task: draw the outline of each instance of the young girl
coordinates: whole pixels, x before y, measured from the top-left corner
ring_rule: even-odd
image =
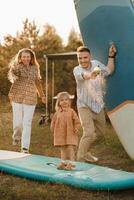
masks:
[[[15,57],[14,57],[9,65],[10,69],[8,75],[8,77],[12,85],[9,92],[9,97],[12,105],[13,113],[13,145],[15,145],[21,142],[21,151],[25,153],[29,153],[30,142],[31,132],[31,128],[32,120],[35,108],[37,101],[37,92],[43,103],[45,103],[45,97],[41,82],[40,71],[39,65],[36,59],[35,53],[30,49],[26,48],[24,48],[19,51]]]
[[[78,130],[80,127],[80,122],[78,117],[76,113],[71,107],[71,101],[69,93],[65,92],[62,92],[57,95],[56,107],[55,105],[55,107],[56,111],[52,118],[51,125],[51,130],[54,134],[54,146],[59,146],[60,148],[61,156],[61,160],[62,160],[59,166],[58,165],[58,169],[73,170],[75,167],[75,165],[73,165],[73,161],[75,160],[75,147],[77,146],[78,142]],[[71,161],[66,161],[69,160]]]

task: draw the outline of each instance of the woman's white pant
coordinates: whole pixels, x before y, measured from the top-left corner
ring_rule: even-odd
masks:
[[[13,140],[21,140],[21,147],[24,148],[29,149],[31,136],[31,127],[33,116],[35,109],[35,105],[29,105],[23,104],[12,102],[13,116]]]

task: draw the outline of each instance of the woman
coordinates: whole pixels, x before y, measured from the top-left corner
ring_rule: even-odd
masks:
[[[45,103],[45,96],[42,87],[41,83],[41,79],[39,65],[36,59],[35,53],[30,49],[26,48],[20,50],[16,56],[14,57],[9,65],[10,69],[8,75],[9,80],[12,84],[11,88],[9,92],[9,98],[11,102],[13,111],[13,145],[14,145],[18,144],[21,140],[21,151],[25,153],[29,152],[31,133],[31,128],[32,120],[36,104],[37,104],[37,92],[43,103]]]

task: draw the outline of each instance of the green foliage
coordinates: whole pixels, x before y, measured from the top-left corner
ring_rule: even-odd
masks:
[[[28,42],[31,48],[34,48],[36,45],[38,41],[38,38],[39,30],[36,25],[35,22],[36,21],[30,22],[29,21],[27,18],[23,23],[24,27],[23,26],[23,30],[19,37],[21,39],[24,41],[24,40]]]
[[[47,54],[61,52],[63,51],[63,47],[62,40],[58,34],[57,34],[55,29],[54,27],[47,24],[44,26],[44,30],[41,36],[38,37],[38,41],[34,49],[36,53],[38,60],[39,64],[40,63],[42,78],[45,79],[45,73],[46,75],[45,66],[45,62],[44,55]]]
[[[7,79],[8,68],[6,67],[1,69],[0,70],[0,97],[3,96],[7,96],[10,86],[10,84],[8,80]]]
[[[39,40],[36,48],[42,52],[44,54],[55,53],[62,52],[63,50],[63,46],[61,37],[57,34],[55,29],[54,27],[49,25],[50,24],[46,24],[44,27],[43,33],[40,37],[39,35]]]
[[[65,48],[66,51],[76,51],[77,47],[84,45],[83,44],[83,42],[80,35],[76,32],[75,31],[73,28],[70,32],[70,33],[68,37],[68,43]]]

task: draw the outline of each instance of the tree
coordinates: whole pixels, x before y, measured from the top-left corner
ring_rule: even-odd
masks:
[[[78,34],[73,28],[70,32],[69,36],[68,37],[68,42],[65,48],[66,51],[76,51],[77,47],[78,47],[83,45],[83,42],[80,34]]]
[[[64,62],[64,68],[62,73],[63,77],[63,80],[61,84],[62,88],[64,88],[69,92],[72,94],[75,94],[75,82],[73,74],[73,69],[75,65],[76,67],[77,63],[78,65],[77,60],[69,60],[66,62]],[[70,32],[69,37],[68,35],[68,40],[67,44],[64,49],[65,49],[66,52],[71,52],[76,51],[77,47],[83,45],[83,43],[80,35],[76,32],[75,31],[73,28]],[[69,84],[66,84],[67,83]]]
[[[47,54],[61,52],[63,52],[64,48],[61,37],[57,34],[55,29],[54,27],[49,25],[50,24],[46,24],[44,27],[43,32],[41,36],[39,36],[39,39],[37,44],[35,48],[35,49],[41,69],[41,73],[44,80],[46,72],[45,69],[45,62],[44,55]],[[51,88],[51,68],[49,68],[49,80],[50,78],[49,84]],[[51,64],[50,62],[49,64]]]
[[[23,25],[23,30],[20,35],[19,38],[20,39],[24,40],[22,41],[26,41],[28,42],[30,47],[34,49],[38,41],[39,37],[39,31],[40,31],[35,23],[35,21],[29,22],[30,21],[26,18],[24,22],[23,23],[24,27]]]
[[[49,54],[49,53],[53,53],[62,52],[63,50],[63,46],[62,42],[63,42],[60,36],[56,33],[56,29],[52,26],[51,26],[48,24],[44,25],[44,27],[43,32],[41,36],[39,36],[39,39],[37,45],[35,49],[36,49],[36,51]]]
[[[3,96],[7,96],[8,90],[9,92],[10,84],[10,83],[7,79],[8,68],[6,67],[1,69],[0,70],[0,97]]]

